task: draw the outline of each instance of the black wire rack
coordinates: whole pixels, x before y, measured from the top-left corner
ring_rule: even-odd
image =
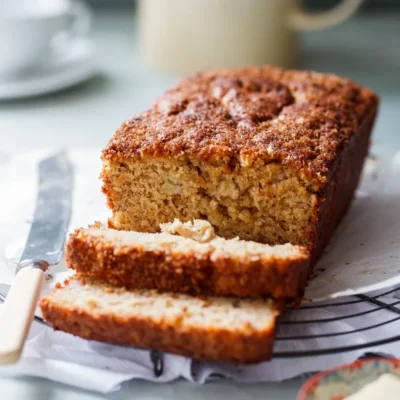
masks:
[[[275,350],[273,354],[273,359],[295,358],[327,355],[348,352],[358,350],[374,348],[400,340],[400,334],[391,335],[387,337],[361,343],[353,344],[355,336],[364,332],[375,330],[394,323],[400,320],[400,299],[396,299],[396,294],[400,294],[400,286],[373,296],[362,294],[350,297],[343,300],[304,305],[298,308],[286,310],[282,318],[275,342]],[[164,358],[162,353],[154,350],[149,353],[155,376],[159,377],[163,374]],[[360,327],[331,332],[327,325],[345,321],[350,322],[355,319],[362,320]],[[303,319],[304,311],[311,311],[318,313],[321,312],[325,314],[328,310],[328,316],[324,315],[322,318]],[[294,347],[300,343],[306,347],[300,350],[279,350],[281,342]],[[370,317],[374,314],[379,313],[383,314],[382,311],[389,311],[379,323],[370,323]],[[334,346],[335,339],[343,336],[348,338],[347,345]],[[35,321],[48,326],[42,318],[35,316]],[[391,295],[389,304],[381,299],[386,297]],[[316,327],[322,329],[323,333],[314,332]],[[334,316],[329,316],[330,310],[334,310]],[[0,294],[0,301],[4,301],[5,297]],[[326,345],[321,345],[321,340],[326,340]],[[358,308],[353,312],[348,310]],[[343,307],[344,311],[337,311]],[[359,310],[362,305],[364,309]],[[306,346],[309,341],[310,345]]]
[[[400,340],[400,334],[395,334],[388,337],[356,344],[352,344],[355,340],[355,336],[364,332],[376,330],[400,320],[400,299],[395,298],[396,293],[400,294],[400,287],[371,296],[362,294],[350,297],[343,300],[304,305],[298,308],[286,310],[282,318],[275,342],[275,349],[272,359],[278,359],[308,357],[343,353],[358,350],[374,348]],[[362,326],[355,328],[326,333],[329,329],[329,324],[345,321],[349,323],[356,319],[362,320]],[[156,376],[160,376],[163,371],[163,353],[152,351],[151,356]],[[323,312],[331,310],[335,311],[333,317],[327,316],[320,318],[307,319],[302,317],[305,311]],[[299,342],[307,348],[299,350],[279,350],[280,344],[286,343],[296,348]],[[379,323],[371,323],[371,318],[375,312],[389,311]],[[336,346],[331,342],[340,337],[346,337],[347,345]],[[319,326],[325,333],[309,333]],[[380,299],[392,295],[390,304]],[[326,345],[321,345],[321,339],[326,340]]]
[[[334,354],[375,347],[394,342],[400,340],[400,335],[395,335],[377,340],[369,341],[358,344],[352,344],[354,335],[380,328],[400,320],[400,301],[394,297],[391,298],[391,302],[387,303],[380,300],[383,297],[400,293],[400,287],[380,293],[374,296],[370,296],[362,294],[354,296],[343,301],[330,302],[319,304],[304,305],[296,309],[289,310],[289,314],[295,314],[298,319],[292,320],[288,320],[284,319],[280,322],[281,328],[275,340],[279,349],[279,342],[296,341],[301,341],[304,343],[308,340],[316,341],[319,340],[319,348],[314,348],[310,347],[303,350],[293,351],[274,351],[273,358],[290,358],[316,356]],[[357,318],[362,320],[362,326],[357,328],[325,333],[330,330],[326,328],[324,333],[306,334],[283,335],[282,332],[290,331],[290,327],[294,326],[298,327],[295,332],[306,330],[305,327],[310,326],[319,326],[348,320],[349,322]],[[304,319],[299,316],[303,310],[318,310],[337,309],[346,305],[345,311],[337,313],[334,317],[329,317],[313,319]],[[384,310],[391,311],[380,322],[371,324],[369,317]],[[331,346],[332,339],[347,336],[349,345],[335,346]],[[349,308],[356,305],[364,305],[368,304],[367,309],[349,312]],[[328,339],[326,347],[320,347],[321,339]]]

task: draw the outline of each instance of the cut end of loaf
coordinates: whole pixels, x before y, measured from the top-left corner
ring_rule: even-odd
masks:
[[[81,281],[75,278],[58,287],[41,300],[40,304],[45,320],[57,329],[88,339],[123,345],[135,346],[180,354],[202,360],[212,360],[245,363],[267,360],[271,354],[276,321],[281,308],[271,300],[256,299],[252,300],[206,296],[202,297],[194,297],[181,294],[161,293],[154,290],[128,290],[121,288],[113,288],[103,283],[88,279]]]
[[[313,182],[301,177],[290,168],[278,164],[254,165],[250,168],[238,167],[232,171],[228,171],[221,167],[200,163],[193,159],[145,159],[133,161],[114,159],[105,161],[103,170],[104,190],[108,198],[108,203],[113,212],[113,216],[109,223],[117,229],[150,232],[157,232],[160,224],[171,222],[175,217],[185,222],[195,219],[209,220],[218,235],[228,238],[239,237],[244,240],[251,240],[262,243],[277,244],[290,243],[307,246],[314,242],[314,224],[317,201],[312,189]]]

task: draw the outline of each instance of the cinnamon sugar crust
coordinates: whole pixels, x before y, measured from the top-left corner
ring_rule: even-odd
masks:
[[[277,162],[312,175],[317,182],[326,182],[334,162],[367,115],[377,106],[377,97],[370,91],[346,79],[332,75],[303,71],[286,71],[267,66],[236,69],[224,69],[199,73],[183,80],[160,97],[150,109],[124,123],[110,141],[103,153],[104,160],[116,158],[129,159],[140,157],[178,157],[185,156],[225,165],[234,170],[236,163],[250,165],[256,160],[262,160],[266,163]]]

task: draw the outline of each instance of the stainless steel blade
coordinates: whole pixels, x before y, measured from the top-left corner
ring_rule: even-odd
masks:
[[[10,288],[10,285],[2,283],[0,283],[0,301],[3,302],[4,302]]]
[[[43,160],[39,163],[39,187],[35,210],[31,227],[25,248],[21,257],[21,261],[29,259],[34,259],[45,260],[51,265],[57,264],[61,259],[71,211],[71,200],[73,180],[73,169],[64,151]]]

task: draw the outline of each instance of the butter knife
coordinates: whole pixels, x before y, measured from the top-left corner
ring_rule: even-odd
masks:
[[[33,220],[26,244],[16,271],[16,277],[9,291],[0,315],[0,364],[12,364],[19,360],[35,311],[44,280],[44,274],[49,266],[57,264],[61,259],[71,211],[72,176],[73,172],[72,167],[65,153],[61,152],[55,155],[45,159],[39,163],[39,188]]]

